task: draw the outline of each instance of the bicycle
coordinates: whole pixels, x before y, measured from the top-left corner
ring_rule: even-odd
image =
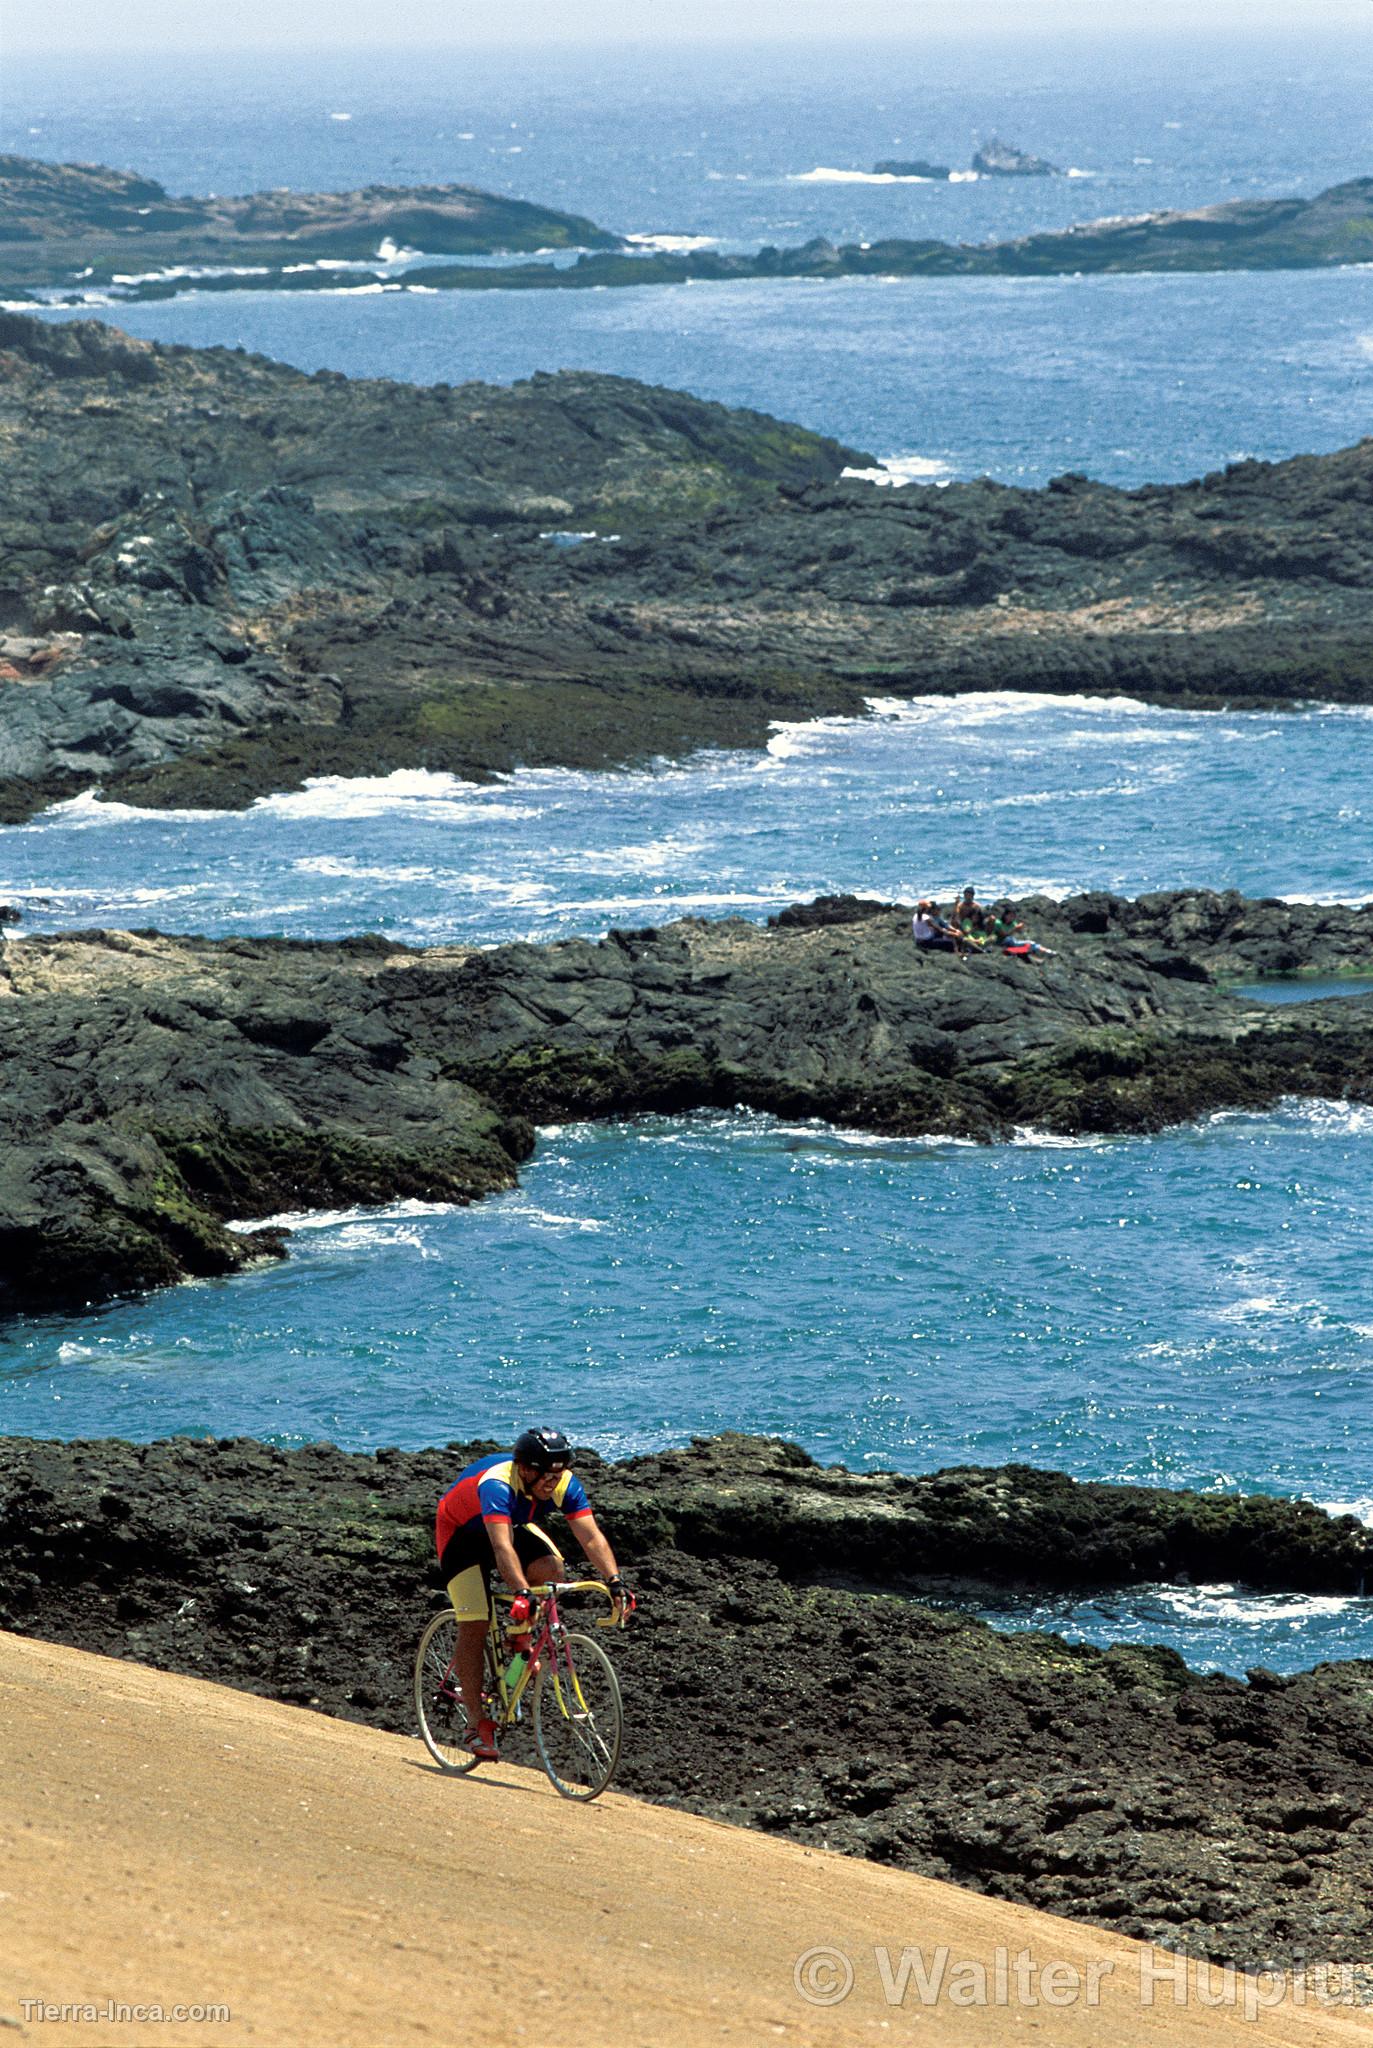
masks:
[[[598,1797],[611,1782],[618,1764],[623,1730],[623,1710],[618,1682],[609,1657],[593,1637],[567,1628],[559,1611],[559,1598],[600,1594],[615,1608],[615,1598],[601,1581],[589,1579],[531,1587],[536,1608],[527,1626],[531,1645],[521,1669],[518,1652],[507,1659],[504,1628],[492,1603],[485,1645],[483,1713],[495,1726],[498,1740],[522,1720],[527,1697],[536,1751],[545,1774],[561,1796],[586,1802]],[[468,1774],[480,1761],[461,1745],[469,1724],[461,1697],[455,1665],[458,1623],[451,1607],[433,1616],[421,1636],[414,1667],[414,1697],[420,1732],[428,1752],[444,1772]],[[624,1617],[611,1615],[597,1624],[611,1627]]]

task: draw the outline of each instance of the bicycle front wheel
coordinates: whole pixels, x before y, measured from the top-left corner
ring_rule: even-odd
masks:
[[[585,1801],[596,1798],[611,1783],[619,1759],[623,1727],[623,1710],[618,1682],[611,1661],[596,1640],[579,1633],[568,1633],[557,1652],[544,1658],[534,1680],[532,1715],[533,1731],[540,1760],[551,1783],[565,1797]]]
[[[460,1775],[474,1769],[478,1760],[461,1745],[469,1720],[462,1703],[455,1665],[457,1622],[452,1609],[435,1615],[424,1630],[417,1652],[414,1671],[414,1700],[420,1733],[430,1756],[446,1771]]]

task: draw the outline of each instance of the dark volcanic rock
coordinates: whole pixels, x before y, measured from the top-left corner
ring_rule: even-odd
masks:
[[[1192,485],[1123,492],[1070,476],[1037,493],[984,483],[889,491],[840,475],[872,459],[776,421],[618,379],[563,372],[512,387],[418,388],[300,373],[234,352],[157,348],[87,323],[61,327],[0,314],[0,822],[92,785],[146,805],[239,805],[313,775],[427,767],[479,778],[525,763],[600,766],[715,744],[761,744],[775,718],[863,712],[874,693],[1012,688],[1123,693],[1194,705],[1367,699],[1373,684],[1373,441],[1329,457],[1241,465]],[[546,535],[569,527],[598,534],[598,545],[560,549]]]
[[[1267,1557],[1270,1582],[1345,1587],[1368,1533],[1302,1504],[1084,1486],[1022,1468],[941,1473],[913,1480],[818,1467],[790,1445],[727,1437],[610,1466],[585,1452],[578,1466],[642,1599],[636,1624],[613,1642],[630,1709],[622,1783],[644,1796],[926,1873],[1248,1967],[1320,1960],[1358,1964],[1367,1955],[1373,1822],[1373,1695],[1368,1664],[1326,1665],[1302,1676],[1198,1677],[1167,1650],[1078,1648],[1045,1634],[1011,1636],[887,1593],[892,1557],[915,1566],[970,1543],[985,1568],[1024,1575],[1093,1528],[1104,1536],[1092,1569],[1110,1571],[1120,1533],[1150,1529],[1152,1547],[1202,1576],[1247,1555]],[[0,1440],[0,1621],[30,1634],[158,1664],[393,1730],[411,1731],[410,1660],[425,1616],[440,1598],[431,1550],[434,1503],[475,1446],[351,1456],[325,1444],[288,1453],[247,1440],[56,1444]]]
[[[1352,999],[1270,1009],[1241,1006],[1212,979],[1217,971],[1349,970],[1373,953],[1373,912],[1186,893],[1127,902],[1099,895],[1019,906],[1055,954],[1035,966],[994,953],[967,961],[915,952],[907,911],[834,899],[772,926],[696,921],[552,945],[416,951],[376,938],[334,942],[170,939],[154,933],[34,936],[0,956],[0,1310],[71,1304],[192,1274],[229,1272],[274,1246],[225,1228],[227,1220],[394,1194],[465,1200],[512,1183],[535,1121],[737,1105],[891,1133],[1003,1137],[1023,1123],[1061,1132],[1150,1131],[1226,1107],[1264,1107],[1286,1094],[1373,1100],[1373,1006]]]

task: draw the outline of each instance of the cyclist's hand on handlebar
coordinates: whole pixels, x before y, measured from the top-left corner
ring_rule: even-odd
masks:
[[[637,1603],[635,1596],[620,1573],[616,1573],[607,1582],[609,1590],[614,1598],[615,1604],[611,1619],[622,1626],[629,1616],[636,1611]]]

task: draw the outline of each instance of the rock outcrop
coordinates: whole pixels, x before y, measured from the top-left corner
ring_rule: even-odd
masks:
[[[982,482],[893,492],[841,474],[873,459],[790,425],[620,379],[564,372],[513,386],[414,387],[301,373],[238,352],[157,347],[89,322],[60,326],[0,314],[0,821],[92,786],[145,805],[236,806],[314,775],[428,767],[479,778],[520,764],[609,765],[711,745],[761,744],[775,719],[862,712],[872,694],[1000,688],[1123,694],[1197,705],[1369,700],[1373,686],[1373,441],[1335,455],[1240,465],[1191,485],[1120,491],[1069,475],[1036,492]]]
[[[937,1876],[1247,1968],[1333,1961],[1366,1985],[1373,1855],[1373,1697],[1369,1664],[1324,1665],[1300,1676],[1200,1677],[1165,1649],[1075,1647],[1050,1634],[1007,1635],[917,1599],[921,1573],[964,1556],[990,1575],[1058,1584],[1065,1542],[1080,1548],[1085,1585],[1185,1570],[1196,1577],[1253,1566],[1266,1584],[1345,1590],[1368,1557],[1368,1531],[1297,1502],[1082,1485],[1020,1466],[906,1478],[822,1468],[787,1444],[731,1436],[609,1465],[584,1452],[577,1464],[642,1601],[634,1626],[613,1643],[631,1707],[621,1783],[639,1795]],[[0,1623],[37,1636],[154,1663],[390,1729],[411,1730],[410,1662],[425,1615],[442,1599],[430,1551],[434,1503],[477,1446],[353,1456],[324,1444],[289,1452],[247,1440],[53,1443],[0,1439]]]
[[[1040,176],[1059,175],[1058,167],[1046,160],[1023,151],[994,136],[974,151],[971,167],[982,176]]]
[[[72,283],[103,284],[120,275],[225,266],[254,269],[261,288],[264,270],[281,285],[283,267],[321,258],[352,260],[375,258],[383,243],[439,254],[471,255],[556,248],[610,249],[622,246],[621,239],[583,218],[462,185],[406,187],[372,186],[351,192],[299,193],[284,188],[245,196],[174,197],[153,179],[99,165],[57,163],[0,154],[0,294]]]
[[[829,904],[819,920],[783,917],[774,927],[697,921],[552,945],[416,951],[374,937],[338,942],[173,939],[153,933],[31,936],[0,954],[0,1057],[9,1081],[0,1105],[0,1310],[73,1305],[192,1274],[228,1273],[282,1245],[226,1224],[305,1207],[406,1196],[463,1201],[512,1185],[536,1121],[737,1105],[901,1135],[944,1133],[993,1140],[1024,1124],[1061,1132],[1149,1131],[1228,1107],[1266,1107],[1285,1094],[1373,1100],[1373,1007],[1358,997],[1275,1008],[1246,1006],[1217,987],[1212,975],[1307,968],[1346,973],[1373,961],[1373,911],[1255,903],[1197,892],[1128,903],[1099,895],[1020,906],[1056,954],[1037,966],[996,954],[971,961],[916,954],[906,910]]]

